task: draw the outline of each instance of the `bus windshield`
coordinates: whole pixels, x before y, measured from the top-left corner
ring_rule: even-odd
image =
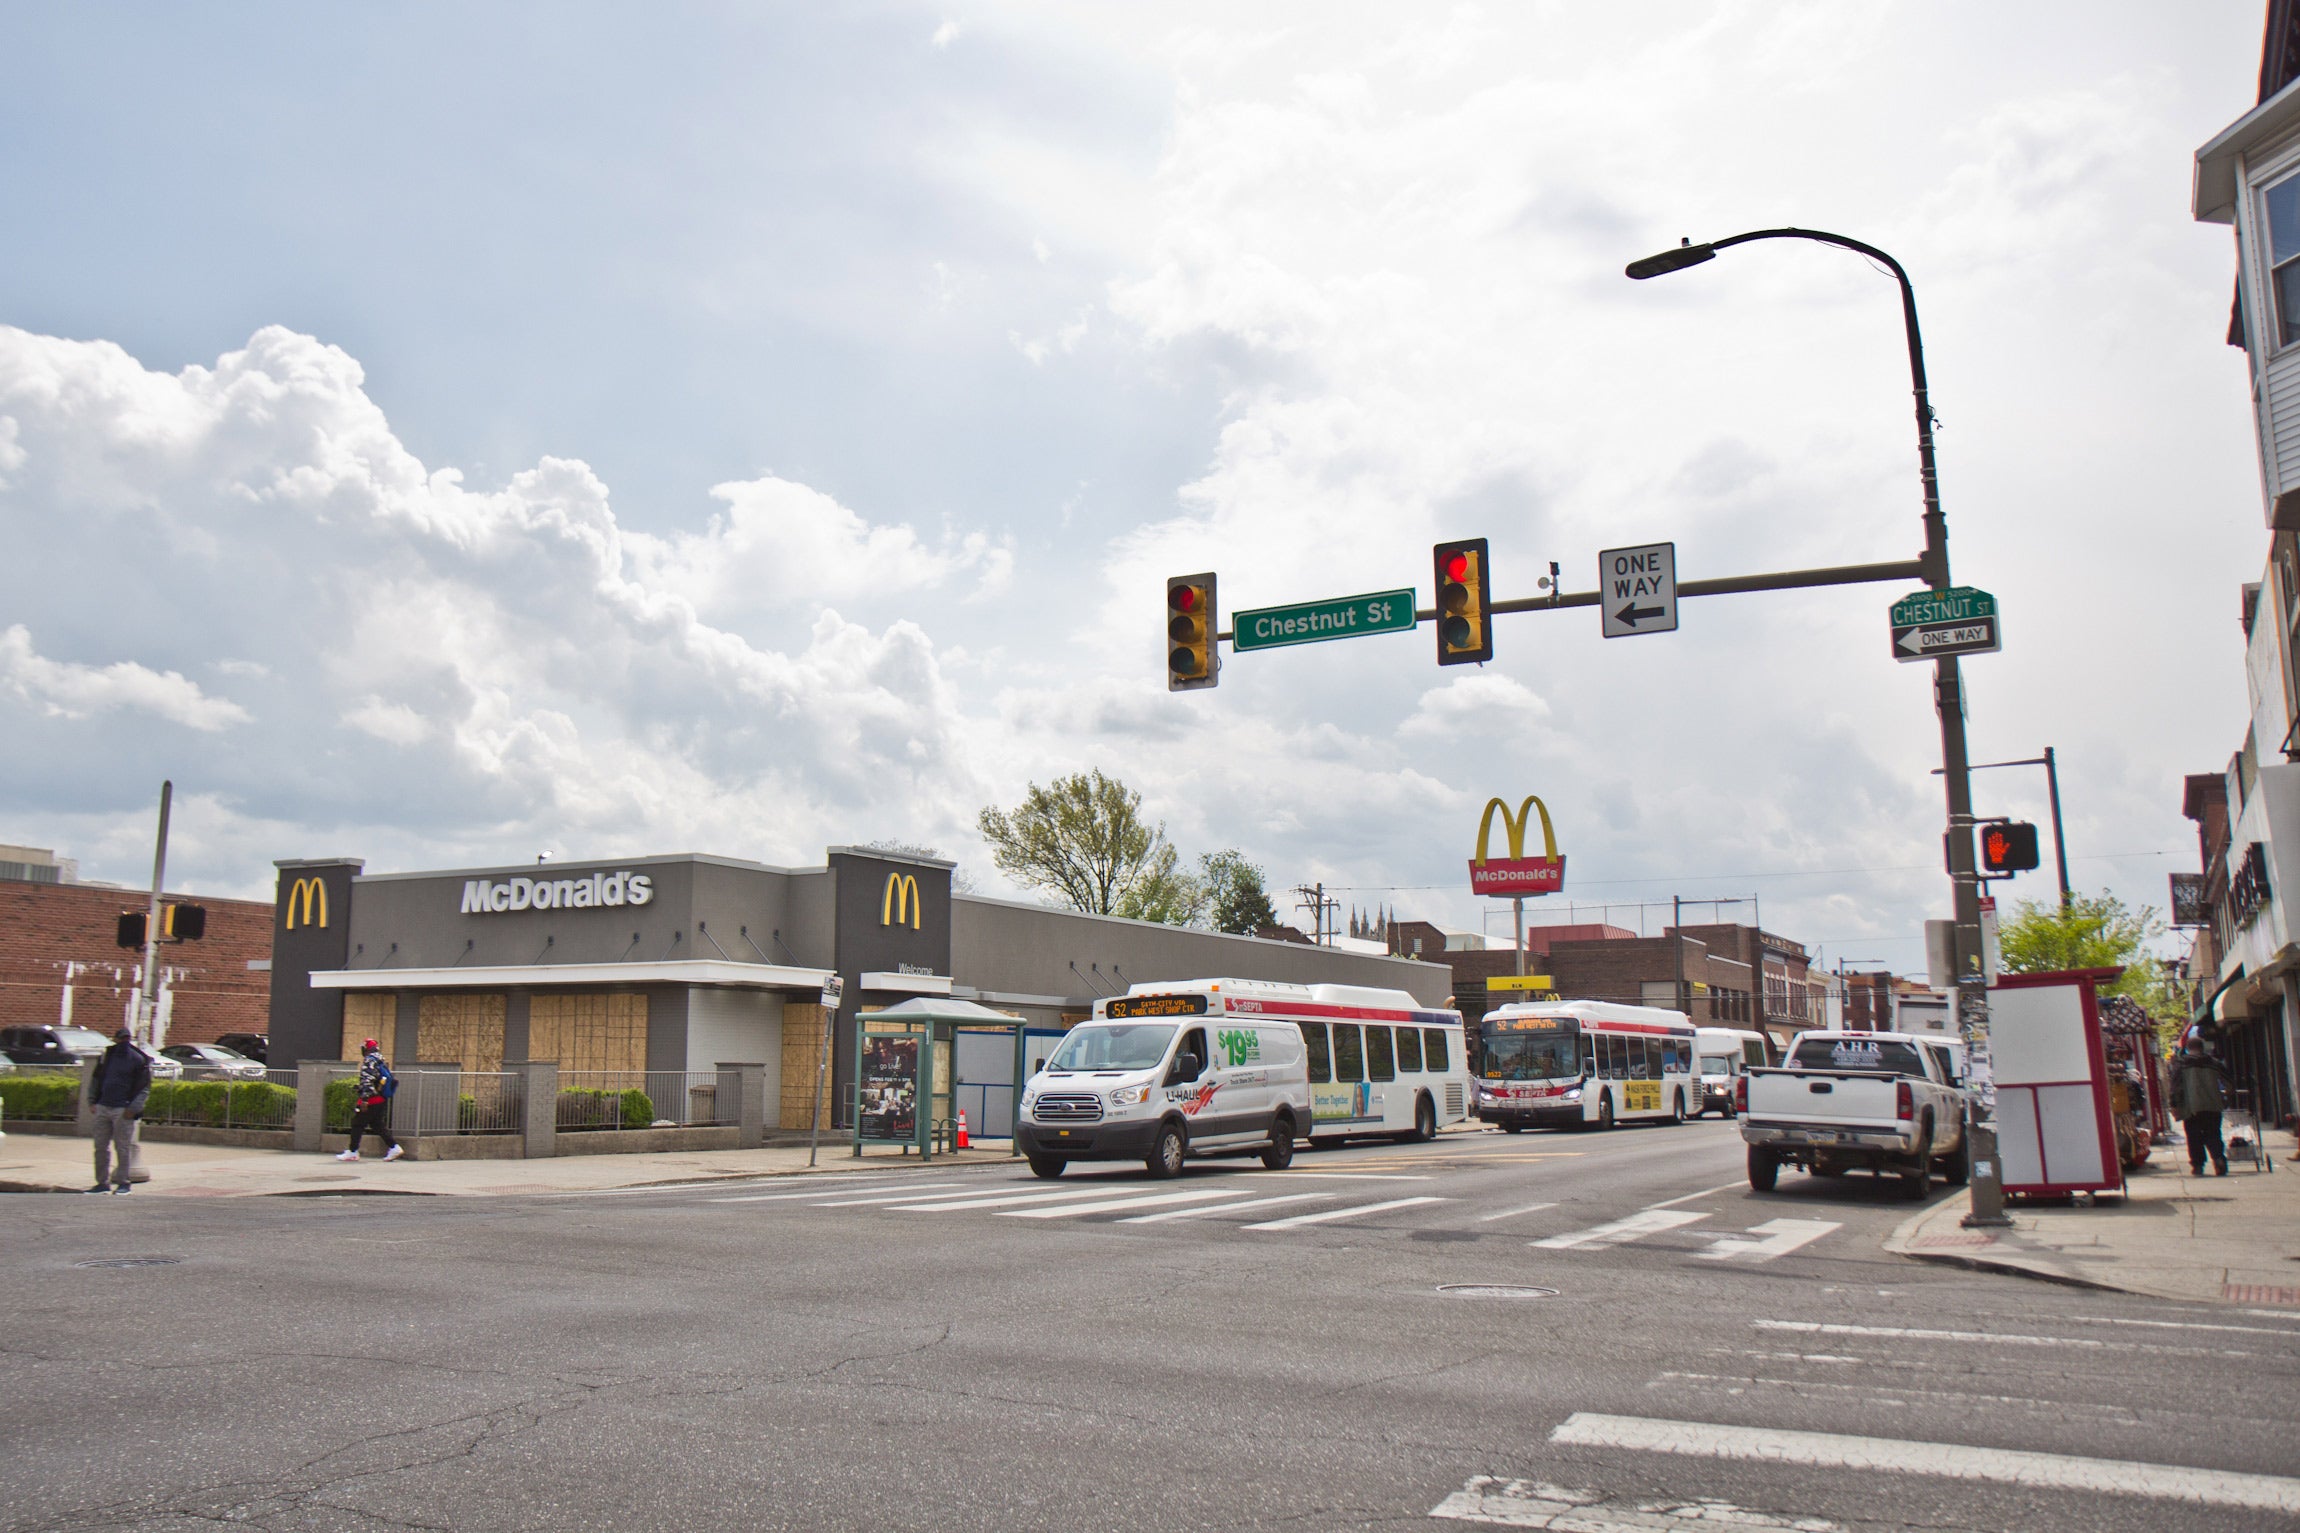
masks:
[[[1520,1030],[1522,1025],[1505,1030],[1489,1024],[1483,1031],[1484,1059],[1483,1075],[1488,1079],[1522,1081],[1578,1078],[1581,1073],[1578,1048],[1578,1030],[1571,1022],[1539,1031]]]
[[[1081,1024],[1068,1034],[1047,1064],[1048,1071],[1132,1071],[1150,1069],[1160,1062],[1177,1029],[1170,1023]]]

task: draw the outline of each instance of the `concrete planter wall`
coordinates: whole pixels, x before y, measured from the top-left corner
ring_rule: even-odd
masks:
[[[558,1131],[553,1151],[557,1156],[678,1151],[729,1150],[740,1148],[741,1130],[734,1125],[708,1127],[590,1131]]]

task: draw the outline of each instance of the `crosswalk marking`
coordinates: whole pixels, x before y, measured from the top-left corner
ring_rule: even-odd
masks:
[[[1083,1186],[1066,1190],[1027,1192],[988,1196],[975,1196],[969,1199],[928,1195],[928,1201],[908,1201],[891,1205],[891,1211],[935,1213],[1108,1197],[1109,1187]]]
[[[1194,1207],[1138,1216],[1117,1221],[1123,1223],[1151,1223],[1254,1210],[1309,1201],[1324,1201],[1335,1195],[1324,1193],[1300,1193],[1253,1199],[1243,1202],[1229,1202],[1207,1207]]]
[[[710,1199],[714,1203],[751,1203],[821,1199],[839,1190],[817,1186],[805,1191],[748,1195]],[[875,1189],[871,1197],[850,1200],[855,1203],[881,1201],[892,1195],[961,1186],[955,1182],[934,1182],[930,1183],[906,1183],[896,1187]],[[843,1203],[823,1206],[848,1206]]]
[[[1561,1533],[1714,1533],[1722,1526],[1739,1533],[1845,1533],[1837,1523],[1807,1518],[1785,1519],[1776,1515],[1751,1511],[1708,1497],[1692,1502],[1634,1502],[1619,1506],[1613,1493],[1575,1490],[1545,1483],[1478,1475],[1429,1511],[1432,1518],[1546,1529]]]
[[[1557,1206],[1554,1202],[1543,1202],[1483,1216],[1477,1222],[1492,1222],[1525,1214],[1542,1211]]]
[[[1570,1249],[1612,1246],[1630,1242],[1705,1219],[1708,1214],[1665,1209],[1648,1209],[1615,1221],[1586,1229],[1531,1242],[1534,1247],[1549,1249]]]
[[[1359,1217],[1400,1208],[1449,1200],[1430,1196],[1415,1196],[1367,1205],[1300,1215],[1274,1221],[1245,1225],[1247,1230],[1281,1230]]]
[[[2046,1489],[2086,1491],[2300,1515],[2300,1480],[2286,1477],[1953,1444],[1576,1412],[1552,1431],[1549,1441],[1562,1445],[1622,1449],[1719,1459],[1918,1474]]]
[[[977,1199],[995,1195],[1003,1189],[996,1187],[956,1191],[937,1191],[928,1186],[908,1191],[881,1193],[872,1196],[811,1202],[810,1207],[838,1208],[937,1200],[958,1200]],[[825,1195],[819,1191],[809,1197],[820,1199]]]
[[[1000,1217],[1039,1219],[1054,1219],[1178,1203],[1199,1202],[1214,1199],[1234,1199],[1243,1195],[1246,1188],[1236,1187],[1132,1195],[1082,1203],[1067,1203],[1057,1207],[1012,1209],[1001,1212]]]
[[[1842,1227],[1838,1222],[1812,1220],[1776,1219],[1751,1229],[1747,1234],[1761,1239],[1727,1235],[1718,1238],[1710,1249],[1695,1254],[1701,1259],[1767,1262],[1794,1251]]]

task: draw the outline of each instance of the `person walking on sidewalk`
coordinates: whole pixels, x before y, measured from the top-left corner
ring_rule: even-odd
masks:
[[[362,1042],[362,1061],[354,1092],[355,1107],[350,1129],[350,1143],[336,1158],[342,1161],[357,1161],[364,1134],[371,1131],[377,1134],[386,1147],[383,1159],[388,1162],[399,1158],[404,1152],[391,1130],[388,1122],[390,1101],[396,1090],[396,1078],[381,1054],[376,1040],[369,1039]]]
[[[98,1060],[90,1077],[86,1095],[94,1120],[94,1184],[88,1192],[128,1194],[134,1161],[136,1123],[142,1115],[151,1085],[150,1065],[142,1051],[135,1046],[131,1030],[122,1026],[115,1034],[115,1041]]]
[[[2208,1153],[2217,1176],[2228,1176],[2227,1154],[2222,1135],[2222,1114],[2226,1103],[2221,1084],[2228,1072],[2205,1052],[2202,1041],[2191,1034],[2175,1060],[2171,1083],[2171,1098],[2174,1114],[2181,1119],[2193,1175],[2202,1176]]]

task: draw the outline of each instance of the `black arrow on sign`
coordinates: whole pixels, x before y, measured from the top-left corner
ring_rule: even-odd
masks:
[[[1643,608],[1631,604],[1624,607],[1615,616],[1618,621],[1633,627],[1642,620],[1661,617],[1667,610],[1659,607]]]

